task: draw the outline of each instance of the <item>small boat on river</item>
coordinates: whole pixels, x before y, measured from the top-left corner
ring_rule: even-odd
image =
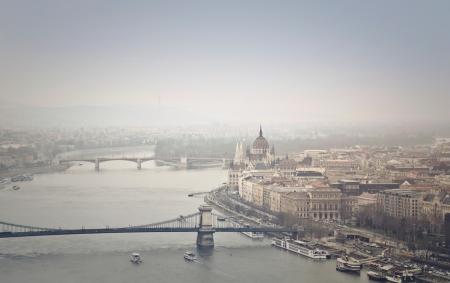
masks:
[[[139,264],[143,262],[143,261],[139,253],[132,253],[131,258],[130,256],[130,261],[135,264]]]
[[[184,259],[188,261],[195,261],[196,259],[196,255],[192,252],[190,251],[186,251],[184,254]]]

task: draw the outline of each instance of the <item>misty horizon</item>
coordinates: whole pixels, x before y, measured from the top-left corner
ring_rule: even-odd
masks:
[[[96,118],[89,110],[77,112],[69,120],[76,120],[77,115],[110,121],[109,125],[150,125],[154,123],[170,124],[227,123],[251,122],[256,123],[383,123],[450,122],[450,86],[450,19],[446,13],[450,4],[445,1],[434,1],[432,5],[419,1],[379,1],[372,3],[345,1],[330,3],[315,1],[255,2],[251,1],[222,3],[203,1],[168,3],[162,1],[136,2],[130,5],[115,1],[61,3],[56,1],[33,2],[4,1],[0,10],[0,61],[0,105],[2,120],[24,119],[46,123],[42,116],[54,114],[56,120],[65,121],[58,115],[66,111],[70,114],[75,109],[102,109],[102,118]],[[161,111],[162,116],[136,115],[135,109],[147,109],[154,112]],[[142,118],[155,120],[143,123]]]

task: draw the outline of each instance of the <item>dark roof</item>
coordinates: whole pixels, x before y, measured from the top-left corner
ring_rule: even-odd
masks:
[[[423,200],[427,202],[432,202],[434,200],[435,196],[434,194],[428,194],[424,196]]]

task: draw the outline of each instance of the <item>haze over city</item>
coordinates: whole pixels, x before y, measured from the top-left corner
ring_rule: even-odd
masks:
[[[50,122],[42,117],[55,114],[62,123],[67,119],[69,124],[84,114],[87,118],[80,125],[98,124],[149,125],[155,122],[193,124],[215,122],[295,123],[314,122],[364,123],[369,122],[450,122],[450,113],[447,109],[450,104],[450,22],[448,1],[379,1],[368,3],[357,1],[224,1],[134,1],[127,3],[119,1],[2,1],[0,12],[0,102],[3,121],[26,124],[31,121],[40,121],[43,126]]]

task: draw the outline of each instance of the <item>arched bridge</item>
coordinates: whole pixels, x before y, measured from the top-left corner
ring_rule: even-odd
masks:
[[[29,226],[5,222],[0,222],[0,238],[26,237],[37,236],[65,235],[88,234],[127,233],[168,232],[197,232],[197,245],[202,247],[214,245],[213,234],[216,232],[286,232],[294,234],[299,230],[292,227],[278,227],[261,225],[253,226],[241,224],[231,218],[223,217],[212,212],[212,207],[205,205],[199,206],[199,212],[188,215],[181,215],[177,218],[155,223],[143,225],[113,228],[107,227],[103,228],[73,229],[49,228]]]
[[[203,157],[191,157],[169,158],[155,158],[154,156],[146,157],[115,156],[111,157],[94,157],[85,158],[83,157],[66,159],[62,159],[58,161],[61,165],[62,163],[83,162],[89,162],[95,164],[95,170],[100,170],[100,163],[110,161],[118,161],[116,160],[135,162],[139,171],[142,167],[142,163],[152,160],[157,160],[165,164],[170,165],[174,165],[181,168],[190,168],[191,162],[200,161],[220,161],[223,168],[227,168],[230,161],[230,159],[225,158]]]
[[[123,161],[128,161],[135,162],[137,165],[137,169],[141,169],[142,167],[142,163],[147,161],[154,160],[154,157],[104,157],[100,158],[80,158],[68,159],[60,160],[59,163],[83,162],[88,162],[96,164],[95,165],[95,170],[99,171],[101,162],[114,161],[120,160]]]

